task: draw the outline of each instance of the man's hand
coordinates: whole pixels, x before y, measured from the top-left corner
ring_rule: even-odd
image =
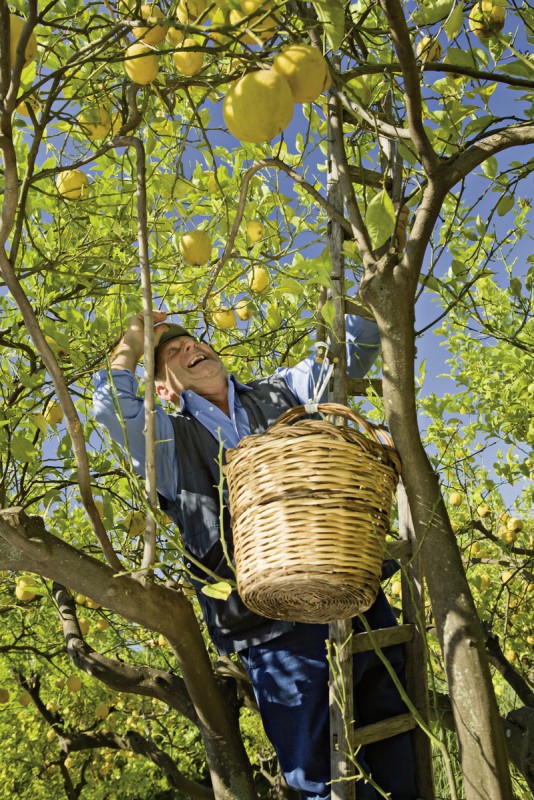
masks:
[[[144,316],[141,312],[130,319],[126,330],[115,350],[111,358],[111,369],[125,369],[134,371],[144,351]],[[153,311],[154,333],[154,347],[157,344],[162,334],[168,328],[163,323],[167,316],[167,312],[161,311]]]

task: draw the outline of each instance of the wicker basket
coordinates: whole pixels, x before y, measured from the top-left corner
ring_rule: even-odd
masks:
[[[320,413],[344,417],[355,422],[365,433],[347,426],[337,426],[325,420],[299,419],[308,414],[302,405],[284,413],[266,433],[244,437],[236,448],[227,452],[226,474],[232,520],[238,591],[245,605],[257,613],[270,618],[306,622],[325,622],[348,618],[370,607],[377,596],[383,559],[383,540],[388,529],[392,502],[400,471],[400,461],[387,431],[371,424],[345,406],[327,402],[319,406]]]

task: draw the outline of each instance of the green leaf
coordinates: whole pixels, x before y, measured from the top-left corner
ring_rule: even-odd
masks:
[[[413,21],[418,25],[431,25],[447,17],[453,4],[452,0],[438,0],[426,3],[419,3],[419,9],[412,14]]]
[[[497,210],[498,216],[503,216],[507,213],[514,207],[515,202],[514,195],[507,193],[502,196],[497,205]]]
[[[320,310],[321,316],[325,323],[328,328],[332,328],[334,323],[335,315],[335,307],[333,301],[329,299],[322,305]]]
[[[493,180],[497,173],[498,167],[498,163],[497,159],[493,156],[492,156],[482,162],[481,166],[482,170],[487,177]]]
[[[462,29],[464,8],[463,7],[463,2],[460,2],[454,7],[444,25],[444,28],[449,40],[453,39],[460,31]]]
[[[207,596],[221,600],[227,600],[234,588],[226,581],[220,581],[216,583],[203,586],[201,592]]]
[[[36,456],[36,452],[32,442],[28,439],[20,435],[14,435],[11,440],[10,447],[13,457],[20,462],[29,462]]]
[[[365,217],[365,221],[371,240],[373,250],[377,249],[391,237],[394,231],[395,225],[395,212],[393,204],[386,190],[382,190],[374,197],[368,205]]]
[[[340,0],[312,0],[312,4],[316,12],[319,19],[323,24],[325,34],[331,49],[334,53],[340,46],[344,36],[345,30],[345,24],[344,3]]]

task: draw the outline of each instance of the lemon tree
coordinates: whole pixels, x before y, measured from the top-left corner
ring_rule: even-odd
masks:
[[[114,797],[119,773],[123,796],[185,779],[184,795],[211,785],[216,797],[249,800],[266,791],[260,769],[276,762],[261,732],[243,709],[237,722],[230,688],[215,677],[215,655],[204,638],[198,610],[182,565],[180,536],[164,518],[147,511],[146,493],[130,462],[92,421],[91,374],[105,363],[128,318],[151,304],[171,310],[176,321],[209,338],[242,381],[298,361],[313,352],[314,326],[334,321],[331,298],[316,312],[322,292],[332,292],[329,230],[340,225],[346,295],[356,292],[378,321],[383,343],[384,400],[368,398],[368,413],[377,421],[387,421],[401,455],[428,588],[431,668],[441,692],[452,694],[463,771],[476,779],[465,784],[466,798],[481,785],[488,797],[511,795],[501,717],[529,704],[523,687],[532,671],[532,618],[529,608],[533,450],[532,406],[532,260],[529,182],[532,176],[532,11],[526,4],[427,2],[304,3],[299,8],[273,1],[90,4],[64,0],[41,9],[0,1],[2,65],[2,171],[0,383],[0,569],[8,624],[2,644],[4,748],[9,754],[2,783],[11,798],[21,779],[17,753],[28,760],[23,793],[36,798],[63,791],[65,768],[77,781],[86,762],[46,735],[51,726],[33,700],[23,707],[17,700],[38,677],[44,702],[65,706],[69,734],[93,725],[113,726],[113,736],[142,732],[173,760],[178,773],[154,772],[146,757],[98,756],[87,798]],[[70,612],[85,623],[74,632],[102,657],[118,652],[124,670],[95,672],[68,644],[51,581],[86,599]],[[185,681],[164,696],[131,692],[126,667],[154,667],[165,684],[179,664]],[[156,529],[155,581],[149,592],[139,579],[147,525]],[[332,162],[338,167],[345,208],[333,209],[326,182]],[[513,793],[526,798],[530,771],[514,754]],[[487,653],[478,619],[490,626],[502,653]],[[199,230],[203,246],[189,253],[182,240]],[[454,386],[435,391],[433,381],[445,372]],[[81,678],[80,691],[69,693],[66,682],[72,674]],[[129,709],[117,715],[117,691]],[[165,724],[160,700],[173,719]],[[445,782],[439,796],[453,795]]]

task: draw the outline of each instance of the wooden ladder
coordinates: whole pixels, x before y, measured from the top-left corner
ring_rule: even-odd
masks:
[[[396,559],[401,564],[402,604],[402,623],[397,626],[352,635],[350,621],[337,622],[330,625],[330,642],[335,645],[332,656],[337,662],[330,674],[330,727],[332,784],[331,800],[357,800],[357,793],[353,777],[355,773],[353,755],[358,748],[410,730],[415,751],[418,797],[422,800],[435,800],[430,740],[409,712],[355,729],[352,724],[353,715],[352,678],[352,654],[404,643],[405,654],[406,694],[422,719],[428,726],[429,710],[424,631],[419,627],[424,620],[424,591],[413,529],[404,487],[400,483],[398,493],[399,540],[388,542],[387,556]],[[349,390],[350,395],[365,394],[365,386],[372,384],[375,391],[381,392],[381,381],[350,381]],[[336,701],[340,696],[344,696],[344,708]]]

